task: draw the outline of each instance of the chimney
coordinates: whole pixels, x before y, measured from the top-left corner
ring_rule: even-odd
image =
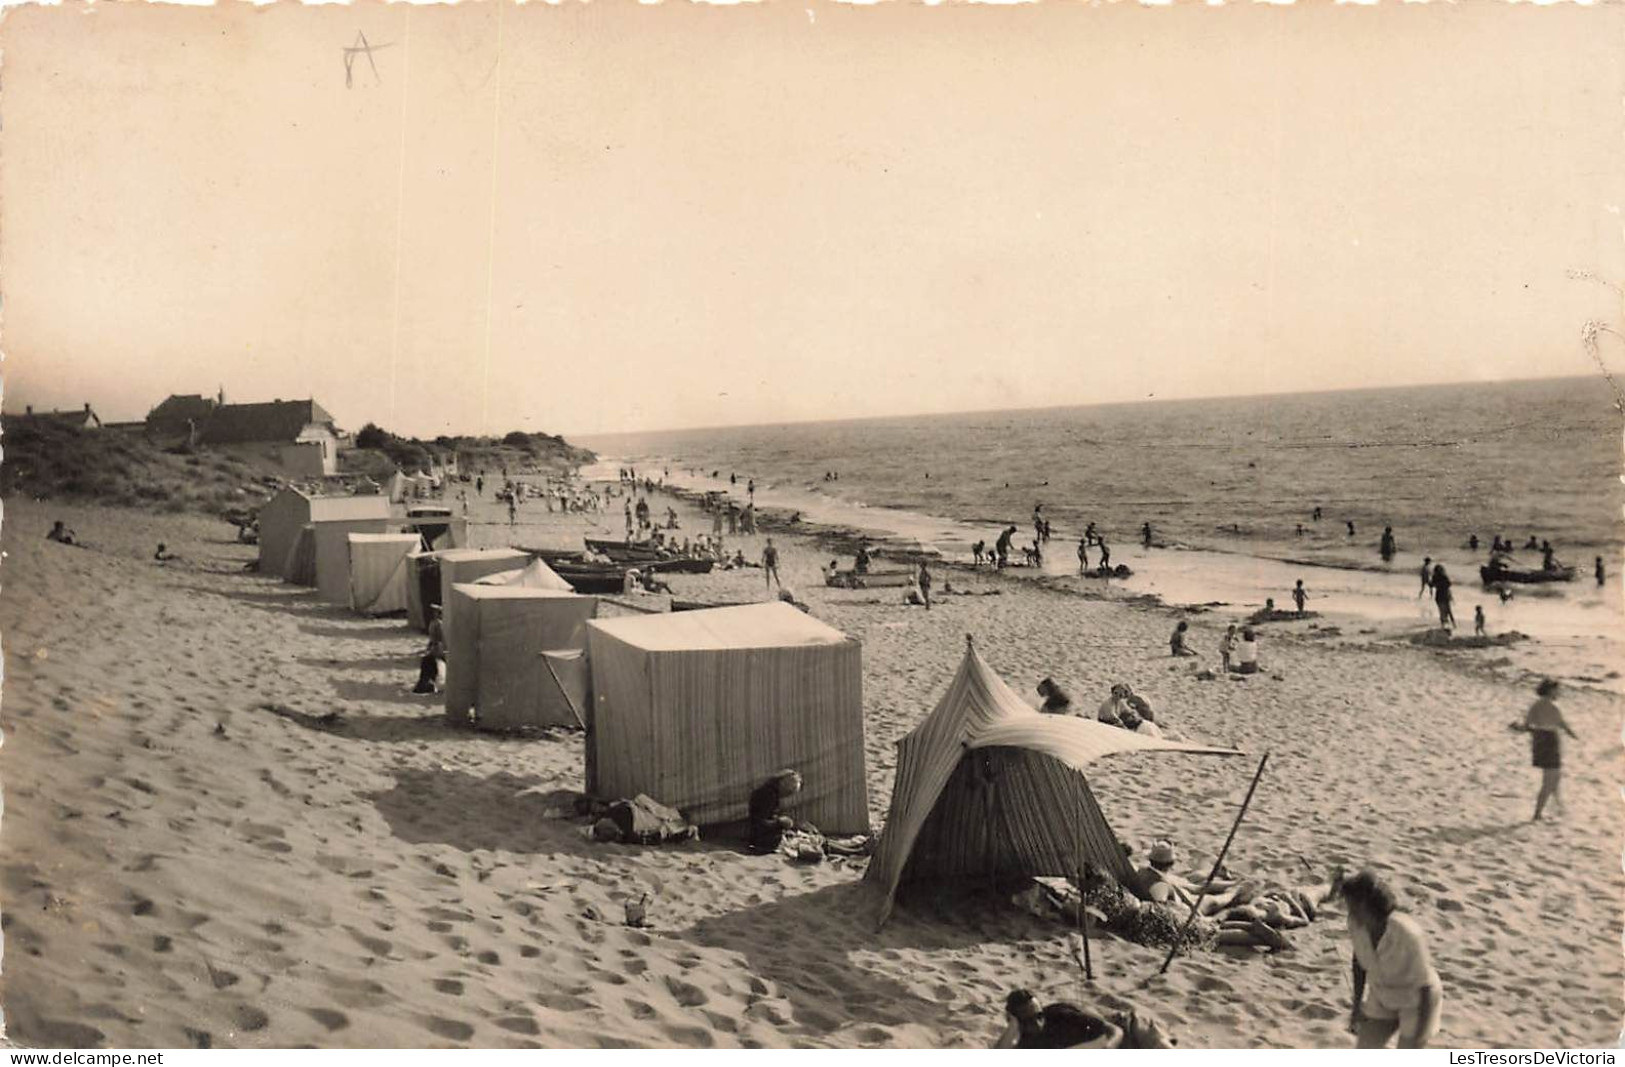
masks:
[[[84,407],[85,414],[89,414],[91,411],[91,405],[89,402],[85,402]]]
[[[25,405],[25,413],[30,416],[34,415],[32,405]]]

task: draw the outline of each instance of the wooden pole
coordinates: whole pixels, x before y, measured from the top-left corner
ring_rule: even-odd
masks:
[[[1220,869],[1250,804],[1265,768],[1270,755],[1267,751],[1261,759],[1256,772],[1227,838],[1209,874],[1196,898],[1192,903],[1190,913],[1170,948],[1157,974],[1166,973],[1187,931],[1198,916],[1200,904],[1207,894]]]

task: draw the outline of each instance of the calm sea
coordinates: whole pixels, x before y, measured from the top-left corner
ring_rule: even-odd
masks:
[[[1151,522],[1160,541],[1234,552],[1295,555],[1356,567],[1372,559],[1383,526],[1391,525],[1405,551],[1460,547],[1474,532],[1487,544],[1494,532],[1523,543],[1531,533],[1551,539],[1565,561],[1584,563],[1621,545],[1621,417],[1606,383],[1595,377],[1488,384],[1472,384],[745,427],[597,437],[584,442],[609,456],[638,459],[650,474],[662,466],[738,475],[738,493],[752,477],[762,492],[813,494],[874,509],[897,509],[995,528],[1010,522],[1029,535],[1034,504],[1042,504],[1059,537],[1074,537],[1091,520],[1116,543],[1136,541],[1141,522]],[[886,527],[885,512],[871,511],[873,527]]]

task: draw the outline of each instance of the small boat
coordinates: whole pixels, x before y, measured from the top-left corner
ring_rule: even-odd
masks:
[[[559,562],[551,565],[556,574],[567,582],[576,592],[586,594],[614,594],[623,592],[625,585],[625,575],[630,566],[621,564],[601,565],[596,564]]]
[[[1479,567],[1483,585],[1488,586],[1505,583],[1524,584],[1535,584],[1573,581],[1576,576],[1576,569],[1572,566],[1559,566],[1549,570],[1520,570],[1501,565],[1492,564]]]
[[[903,587],[914,583],[916,571],[873,571],[861,573],[851,570],[838,572],[834,578],[826,577],[826,584],[851,589],[894,587]]]
[[[715,561],[711,559],[679,557],[665,560],[651,560],[640,563],[640,568],[656,573],[708,574],[713,569]]]
[[[659,558],[659,550],[652,545],[622,541],[585,538],[585,543],[588,548],[616,562],[631,561],[651,561]]]

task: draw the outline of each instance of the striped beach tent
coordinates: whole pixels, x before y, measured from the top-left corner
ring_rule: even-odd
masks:
[[[781,601],[693,611],[596,619],[587,626],[592,698],[587,725],[587,792],[606,798],[631,798],[641,793],[679,810],[700,827],[745,820],[750,792],[783,767],[800,770],[805,786],[786,803],[786,814],[838,835],[869,829],[861,688],[861,647],[857,641]]]
[[[898,885],[907,882],[1014,876],[1076,876],[1085,861],[1123,881],[1134,873],[1088,785],[1085,769],[1093,760],[1116,753],[1148,751],[1240,755],[1236,750],[1153,738],[1087,719],[1039,713],[1028,706],[981,658],[971,642],[953,682],[929,716],[899,743],[897,770],[888,818],[863,880],[883,893],[879,922],[889,919]]]

